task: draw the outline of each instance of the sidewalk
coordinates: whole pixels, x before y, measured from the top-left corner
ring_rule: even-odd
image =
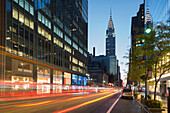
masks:
[[[140,104],[139,106],[138,104],[135,100],[127,99],[121,99],[120,97],[120,99],[113,109],[112,109],[111,113],[147,113],[141,108]]]

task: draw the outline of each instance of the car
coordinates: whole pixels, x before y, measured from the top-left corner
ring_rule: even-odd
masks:
[[[123,89],[122,94],[121,98],[122,96],[122,98],[126,97],[132,99],[133,99],[133,92],[130,88],[128,89]]]

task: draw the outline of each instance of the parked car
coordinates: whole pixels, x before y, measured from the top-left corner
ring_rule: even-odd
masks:
[[[121,98],[122,96],[122,98],[127,97],[133,99],[133,91],[129,88],[130,89],[125,88],[127,89],[123,89],[122,94]]]

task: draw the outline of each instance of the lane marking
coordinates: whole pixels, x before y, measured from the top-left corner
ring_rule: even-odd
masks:
[[[118,98],[112,105],[106,113],[110,113],[120,98],[121,96],[121,94]]]
[[[116,93],[112,93],[108,95],[102,97],[89,101],[83,103],[69,108],[64,109],[60,111],[52,112],[55,113],[65,113],[71,111],[72,111],[79,108],[87,105],[98,101],[106,98],[111,96],[115,94],[117,94],[117,91]]]

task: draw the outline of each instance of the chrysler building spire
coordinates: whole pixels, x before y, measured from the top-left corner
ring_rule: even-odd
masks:
[[[113,31],[114,28],[112,18],[112,14],[110,9],[110,18],[108,26],[108,30],[110,28],[112,28]]]

